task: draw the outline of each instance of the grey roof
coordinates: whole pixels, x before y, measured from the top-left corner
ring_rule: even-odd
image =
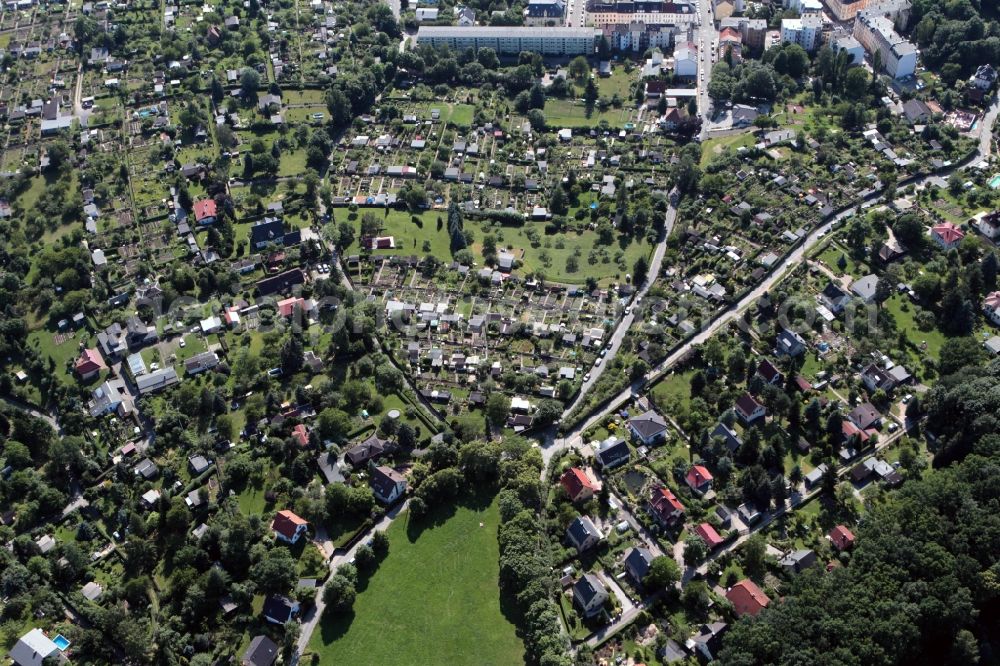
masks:
[[[801,549],[790,553],[780,560],[780,564],[784,567],[793,569],[797,572],[809,567],[816,563],[816,553],[809,549]]]
[[[629,572],[641,582],[648,572],[653,559],[653,554],[647,548],[641,547],[634,547],[627,552],[625,559],[625,565]]]
[[[137,388],[140,394],[145,394],[166,388],[180,382],[174,367],[167,367],[136,378],[136,382]]]
[[[264,635],[257,635],[251,642],[248,648],[244,653],[242,659],[242,663],[247,666],[271,666],[277,658],[279,648],[270,638]]]
[[[595,574],[587,573],[573,586],[574,596],[582,606],[586,606],[594,597],[602,593],[606,594],[603,583]]]
[[[590,538],[594,538],[598,540],[601,538],[601,534],[589,517],[585,516],[579,516],[569,526],[567,530],[567,536],[574,545],[578,547],[586,542]]]
[[[518,38],[551,38],[555,39],[594,38],[601,32],[593,28],[555,27],[481,26],[462,27],[458,26],[420,26],[417,35],[418,44],[421,37],[468,38],[495,38],[499,39]]]
[[[731,451],[735,451],[744,443],[735,430],[720,422],[710,434],[713,438],[717,437],[722,439]]]
[[[667,430],[667,423],[664,417],[659,414],[654,410],[649,410],[629,420],[630,425],[642,438],[647,439],[657,435]]]
[[[609,443],[606,439],[596,453],[596,456],[603,466],[614,465],[629,459],[630,454],[627,443],[623,440],[619,440]]]
[[[876,275],[872,274],[861,278],[851,285],[851,291],[865,300],[868,301],[874,298],[878,279]]]
[[[370,482],[376,495],[385,498],[389,497],[394,487],[399,483],[405,483],[405,479],[397,472],[391,468],[383,466],[378,466],[372,473]]]

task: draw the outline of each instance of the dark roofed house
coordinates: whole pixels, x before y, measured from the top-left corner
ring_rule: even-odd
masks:
[[[721,648],[722,640],[728,629],[728,625],[723,622],[717,622],[710,624],[702,625],[698,633],[690,637],[686,642],[686,646],[700,657],[706,661],[713,661]]]
[[[764,405],[757,401],[750,393],[745,393],[737,399],[734,408],[737,416],[744,424],[749,425],[764,417],[766,413]]]
[[[272,666],[278,656],[279,648],[270,638],[264,635],[259,635],[254,637],[249,646],[242,656],[241,662],[242,666]]]
[[[630,451],[627,443],[623,440],[614,437],[610,437],[598,445],[596,453],[596,457],[602,468],[606,470],[616,467],[627,462],[630,457]]]
[[[602,537],[600,532],[589,517],[585,516],[579,516],[571,523],[567,529],[566,534],[568,542],[576,549],[579,554],[593,547],[599,543]]]
[[[586,618],[592,617],[598,613],[608,599],[608,594],[600,578],[591,573],[586,573],[573,587],[574,603],[578,606],[582,614]]]
[[[665,418],[653,410],[649,410],[629,420],[628,424],[633,436],[647,446],[661,441],[665,438],[668,427]]]
[[[372,433],[368,438],[347,450],[345,457],[352,466],[358,467],[367,463],[371,460],[376,460],[386,453],[390,452],[391,442],[388,440],[380,438],[376,433]]]
[[[262,612],[264,619],[275,624],[284,624],[289,621],[299,612],[300,606],[298,602],[283,596],[277,595],[271,595],[265,601]]]
[[[256,288],[261,296],[266,296],[289,291],[294,286],[304,284],[306,276],[304,272],[299,268],[295,268],[280,274],[262,279],[256,283]]]
[[[808,549],[801,549],[790,553],[780,560],[780,563],[783,568],[793,573],[800,573],[815,564],[817,557],[815,551]]]
[[[743,443],[742,439],[735,430],[725,424],[720,422],[710,434],[711,438],[720,438],[731,452],[735,452]]]
[[[881,413],[870,403],[865,402],[856,407],[849,413],[848,417],[856,426],[862,430],[866,430],[873,427],[877,428],[881,425],[882,417]]]
[[[406,481],[404,477],[393,469],[385,466],[378,466],[372,472],[370,482],[374,494],[376,498],[385,504],[390,504],[397,500],[406,491]]]
[[[254,249],[259,250],[265,247],[270,243],[280,245],[284,245],[284,230],[283,223],[280,219],[274,218],[265,218],[264,220],[253,225],[250,229],[250,243]]]
[[[766,383],[774,385],[780,385],[784,380],[784,374],[779,370],[768,360],[764,359],[759,365],[757,369],[756,374],[762,378]]]
[[[625,568],[628,573],[636,583],[641,585],[650,568],[652,562],[654,558],[650,550],[643,547],[633,547],[627,552],[624,560]]]
[[[780,356],[799,356],[805,352],[806,344],[804,340],[799,334],[784,328],[776,337],[776,346],[775,351]]]

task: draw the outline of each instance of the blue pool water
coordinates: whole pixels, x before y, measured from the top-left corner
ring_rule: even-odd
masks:
[[[70,646],[71,642],[61,634],[59,634],[53,639],[53,643],[62,651],[64,651]]]
[[[998,174],[993,176],[989,182],[989,186],[993,189],[996,189],[1000,188],[1000,174]]]

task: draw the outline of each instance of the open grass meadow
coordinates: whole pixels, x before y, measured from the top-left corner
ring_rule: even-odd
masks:
[[[509,247],[521,264],[518,272],[525,274],[541,270],[550,281],[582,285],[589,276],[604,282],[624,279],[625,273],[630,273],[639,256],[648,256],[653,247],[643,239],[626,239],[607,246],[598,244],[598,233],[588,230],[579,232],[569,231],[548,235],[541,233],[543,224],[529,221],[520,227],[505,227],[498,229],[467,219],[466,226],[475,232],[476,241],[471,248],[478,261],[482,262],[481,241],[486,232],[498,235],[498,247]],[[389,254],[412,253],[419,256],[430,254],[443,259],[451,256],[450,243],[446,222],[447,210],[431,211],[416,215],[391,209],[387,215],[381,212],[377,213],[384,221],[381,234],[395,236],[396,245],[394,249],[378,250],[373,254]],[[528,237],[528,230],[534,228],[540,237],[536,248]],[[360,242],[357,238],[349,251],[360,252]],[[571,256],[576,258],[575,268],[569,260]],[[338,216],[348,217],[338,211]]]
[[[321,663],[383,666],[387,664],[514,665],[523,663],[523,646],[502,609],[498,584],[498,511],[496,502],[488,499],[468,501],[455,508],[440,509],[418,524],[411,523],[406,512],[389,527],[390,551],[369,579],[359,581],[357,599],[351,614],[324,618],[309,644],[309,651],[319,655]]]

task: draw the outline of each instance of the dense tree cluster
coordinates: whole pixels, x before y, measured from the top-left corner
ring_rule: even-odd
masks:
[[[500,472],[501,491],[499,496],[501,523],[499,532],[500,554],[500,584],[502,593],[516,602],[521,617],[520,628],[530,661],[541,666],[568,666],[573,662],[567,655],[566,641],[560,631],[561,622],[552,600],[553,586],[548,550],[545,546],[545,536],[540,527],[538,516],[539,504],[539,475],[542,463],[537,450],[524,448],[519,458],[503,460]]]
[[[910,664],[964,664],[995,661],[1000,618],[1000,442],[996,420],[996,396],[1000,390],[1000,362],[986,368],[964,367],[959,374],[946,377],[928,395],[928,426],[954,463],[907,485],[883,503],[873,505],[869,516],[857,531],[858,543],[847,567],[798,576],[789,595],[756,618],[737,623],[726,639],[721,661],[733,665],[824,663],[869,665]]]
[[[995,4],[987,1],[959,0],[914,0],[910,20],[913,36],[921,50],[921,59],[928,68],[940,68],[942,77],[949,85],[962,76],[967,76],[982,64],[996,64],[1000,59],[1000,23],[996,21]],[[994,11],[989,15],[983,10],[991,6]]]

